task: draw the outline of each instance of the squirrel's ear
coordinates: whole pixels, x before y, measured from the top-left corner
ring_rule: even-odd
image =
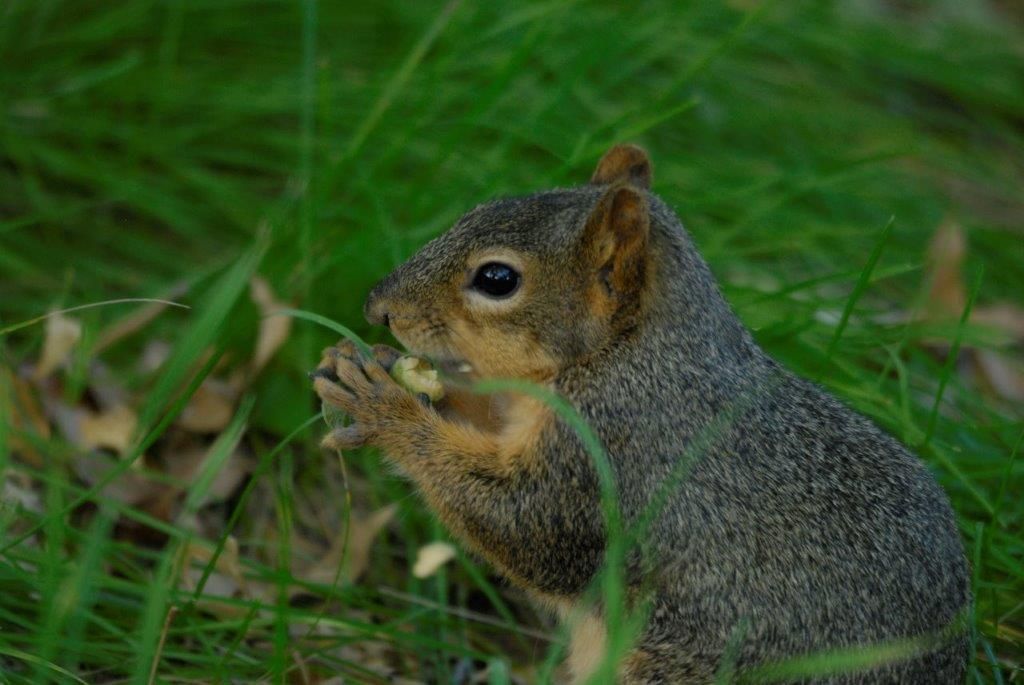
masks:
[[[608,184],[620,181],[626,181],[640,188],[649,189],[652,181],[652,165],[645,151],[636,145],[626,144],[620,144],[614,146],[606,152],[599,162],[590,182],[596,185]]]
[[[613,296],[619,301],[632,300],[644,287],[647,269],[647,252],[650,218],[646,199],[641,191],[629,185],[619,184],[606,191],[589,217],[585,228],[583,242],[584,252],[591,260],[608,295]]]

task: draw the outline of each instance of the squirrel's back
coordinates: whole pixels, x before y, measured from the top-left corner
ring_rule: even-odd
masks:
[[[796,377],[763,353],[720,295],[713,278],[673,213],[651,194],[651,234],[659,277],[646,317],[599,362],[592,360],[563,376],[560,387],[599,434],[613,458],[621,504],[627,521],[636,521],[667,482],[671,492],[634,567],[638,584],[644,576],[657,591],[646,646],[652,657],[635,659],[637,673],[665,674],[669,683],[686,675],[708,677],[714,673],[690,658],[675,664],[673,646],[684,640],[701,654],[722,654],[733,639],[741,646],[734,656],[737,668],[832,649],[891,646],[926,655],[834,682],[956,683],[964,679],[967,638],[947,638],[970,602],[968,569],[949,502],[925,465],[892,437],[811,382]]]

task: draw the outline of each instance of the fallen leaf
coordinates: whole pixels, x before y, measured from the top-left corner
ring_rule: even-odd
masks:
[[[268,283],[262,277],[254,277],[250,283],[250,291],[253,302],[258,306],[261,316],[257,337],[257,341],[251,365],[253,376],[259,372],[287,339],[291,331],[292,317],[276,313],[289,306],[277,300]]]
[[[999,303],[986,307],[982,307],[972,311],[971,322],[987,326],[1002,331],[1010,337],[1012,341],[1024,342],[1024,309],[1010,303]]]
[[[966,292],[962,276],[962,265],[966,251],[966,242],[961,226],[954,221],[948,220],[939,226],[929,243],[926,262],[930,277],[928,296],[928,307],[931,315],[958,316],[964,309],[966,302]]]
[[[209,377],[200,385],[178,417],[176,425],[185,430],[196,433],[216,433],[225,428],[233,416],[235,403],[238,395],[237,391],[230,383]]]
[[[139,307],[131,313],[117,320],[100,333],[93,349],[94,354],[99,354],[120,340],[133,334],[146,326],[169,306],[169,302],[149,302]],[[173,287],[165,297],[169,300],[175,300],[188,291],[188,283],[179,283]]]
[[[183,487],[190,485],[201,472],[210,454],[208,448],[200,445],[183,445],[177,442],[169,442],[160,455],[167,474],[182,483]],[[238,447],[228,457],[214,478],[207,493],[203,505],[223,501],[233,494],[244,479],[252,472],[254,465],[242,447]]]
[[[81,453],[70,461],[71,467],[80,480],[91,487],[105,480],[110,470],[121,467],[118,459],[104,450],[124,452],[129,448],[136,421],[133,411],[125,408],[114,408],[108,413],[95,413],[80,407],[70,407],[59,401],[50,401],[49,413],[66,441],[80,449]],[[167,488],[145,476],[143,456],[102,488],[103,497],[134,506],[141,506],[145,503],[148,510],[166,494]]]
[[[113,371],[108,366],[93,358],[89,364],[89,370],[88,387],[90,395],[102,411],[118,405],[128,405],[134,401],[132,395],[124,386],[123,379],[118,377],[118,373]]]
[[[44,413],[32,391],[32,386],[23,379],[4,369],[2,373],[6,376],[5,380],[13,387],[17,405],[26,422],[30,424],[40,437],[49,440],[51,433],[50,427],[45,417]]]
[[[37,381],[49,375],[67,360],[72,350],[81,338],[82,330],[80,321],[66,316],[58,311],[47,318],[46,322],[45,335],[43,347],[33,375]]]
[[[992,305],[974,307],[970,313],[969,324],[990,328],[1000,336],[992,340],[989,346],[982,348],[964,344],[960,352],[968,363],[960,364],[961,374],[975,381],[996,396],[1014,402],[1024,401],[1024,365],[1008,350],[994,347],[1024,342],[1024,310],[1010,302]],[[955,221],[947,220],[936,231],[929,243],[927,258],[929,290],[924,320],[939,323],[948,323],[961,315],[966,305],[967,299],[962,270],[967,248],[963,230]],[[945,351],[948,340],[925,343],[930,347]]]
[[[5,367],[0,366],[0,416],[10,417],[10,425],[13,429],[8,436],[10,450],[23,461],[36,468],[42,468],[45,463],[44,457],[35,447],[32,440],[27,440],[22,437],[22,432],[31,431],[44,440],[49,440],[51,433],[50,426],[30,384]]]
[[[978,373],[987,383],[992,391],[1005,399],[1024,403],[1024,374],[1019,365],[1015,366],[1008,356],[993,350],[980,350],[975,350],[975,360],[978,367]]]
[[[151,373],[160,368],[169,357],[173,347],[168,342],[161,340],[154,340],[147,343],[144,348],[138,364],[139,371],[146,374]]]
[[[239,604],[221,601],[225,599],[252,599],[255,592],[269,596],[273,590],[270,586],[260,587],[248,581],[245,577],[241,566],[238,541],[232,536],[227,536],[221,553],[213,567],[208,573],[197,605],[204,611],[219,618],[236,618],[249,614],[251,609]],[[196,590],[214,554],[214,548],[208,543],[192,541],[180,553],[178,571],[178,586],[192,593]]]
[[[1024,364],[1018,355],[999,349],[976,349],[974,355],[978,374],[992,392],[1004,399],[1014,402],[1024,402]],[[1010,303],[1002,303],[981,308],[972,313],[971,321],[998,330],[1008,337],[1007,344],[1024,344],[1024,310]]]
[[[456,556],[456,549],[449,543],[442,541],[435,541],[421,547],[418,551],[412,572],[416,578],[425,578],[431,576],[443,565]]]
[[[166,489],[148,478],[133,465],[104,486],[101,494],[105,498],[133,506],[156,499]],[[104,480],[110,470],[118,467],[119,463],[116,459],[104,453],[96,451],[88,451],[71,461],[71,465],[74,472],[85,484],[91,487]]]
[[[137,417],[134,411],[123,405],[117,405],[103,412],[94,412],[81,407],[71,407],[60,401],[51,401],[50,406],[50,413],[67,441],[85,451],[100,449],[107,449],[122,454],[129,449],[137,423]]]
[[[352,517],[346,540],[344,527],[323,558],[295,576],[304,580],[315,584],[332,585],[337,577],[340,583],[350,583],[359,579],[367,568],[373,543],[378,535],[392,519],[397,509],[396,505],[391,504],[363,518]],[[295,588],[291,595],[304,593],[303,588]],[[343,564],[342,572],[338,574],[339,564]]]
[[[226,539],[221,553],[218,557],[213,569],[204,585],[203,594],[225,597],[232,597],[247,593],[248,586],[241,567],[239,552],[239,545],[235,537],[229,535]],[[209,544],[192,541],[183,550],[181,563],[180,586],[192,592],[196,589],[209,563],[213,558],[214,550]]]
[[[78,435],[79,439],[78,446],[88,449],[107,448],[123,455],[131,447],[132,441],[137,425],[137,414],[125,405],[117,405],[102,413],[81,412]]]
[[[33,486],[33,480],[26,474],[9,468],[4,474],[2,493],[0,497],[0,520],[2,520],[8,512],[16,516],[18,506],[28,511],[39,514],[43,512],[44,508],[39,494]],[[5,528],[10,525],[11,521],[4,521]]]

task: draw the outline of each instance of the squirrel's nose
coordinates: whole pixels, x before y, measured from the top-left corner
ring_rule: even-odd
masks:
[[[381,288],[378,284],[371,292],[368,296],[364,305],[364,315],[366,319],[370,324],[388,326],[390,325],[390,316],[387,305],[386,299],[380,293]]]

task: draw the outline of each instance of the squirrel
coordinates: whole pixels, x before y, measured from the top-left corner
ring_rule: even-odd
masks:
[[[601,440],[612,472],[619,510],[626,527],[639,521],[666,483],[672,485],[639,546],[626,555],[624,602],[649,602],[639,635],[616,669],[618,683],[704,683],[714,681],[729,658],[736,672],[806,655],[921,639],[917,648],[855,671],[802,680],[835,683],[961,683],[965,676],[970,642],[955,626],[970,606],[969,571],[949,501],[925,465],[895,439],[816,385],[792,374],[765,353],[726,303],[709,268],[673,211],[651,190],[652,162],[637,145],[616,145],[602,157],[588,184],[480,204],[374,287],[363,308],[370,324],[386,326],[407,350],[433,359],[448,378],[446,397],[433,405],[400,387],[387,372],[399,352],[382,344],[366,355],[347,341],[326,350],[313,382],[320,399],[348,413],[352,422],[329,433],[324,444],[337,449],[374,445],[407,477],[453,535],[537,601],[573,621],[567,668],[577,684],[591,679],[607,648],[608,629],[600,603],[583,605],[583,596],[604,563],[609,542],[596,464],[577,431],[545,402],[524,393],[473,394],[458,380],[521,378],[564,397]],[[686,458],[684,477],[671,480]]]

